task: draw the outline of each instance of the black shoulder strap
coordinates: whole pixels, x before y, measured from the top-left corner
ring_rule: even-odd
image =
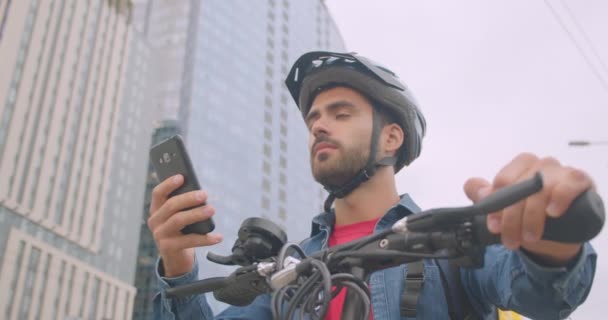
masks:
[[[422,260],[413,262],[407,264],[407,273],[405,279],[405,284],[403,293],[401,297],[400,310],[401,316],[416,318],[416,308],[424,280],[424,276],[423,271],[424,269]]]
[[[445,296],[446,301],[448,305],[448,313],[451,320],[476,320],[480,319],[470,302],[467,294],[462,285],[459,266],[445,259],[435,260],[438,267]],[[401,297],[400,310],[401,316],[415,318],[416,316],[416,308],[424,281],[423,266],[423,261],[417,261],[408,264],[407,274],[405,278],[404,292]]]
[[[467,294],[462,285],[459,266],[445,259],[437,259],[436,262],[439,268],[441,278],[445,296],[448,306],[448,311],[451,320],[473,320],[480,319],[470,302]]]

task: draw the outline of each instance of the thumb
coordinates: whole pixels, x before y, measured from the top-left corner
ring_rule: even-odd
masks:
[[[492,187],[491,183],[484,179],[477,177],[469,178],[465,183],[463,187],[464,191],[468,198],[475,202],[480,200],[488,195],[492,192]]]

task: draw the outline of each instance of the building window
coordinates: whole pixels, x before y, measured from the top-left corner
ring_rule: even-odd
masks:
[[[287,161],[285,157],[281,156],[280,159],[280,164],[281,168],[286,168],[287,166]]]
[[[54,300],[54,302],[50,314],[56,319],[58,315],[59,305],[61,295],[60,294],[61,290],[63,286],[63,282],[66,269],[66,263],[65,261],[61,261],[61,265],[59,271],[59,276],[57,284],[57,286],[55,286],[55,290],[53,294]]]
[[[34,284],[35,280],[40,280],[36,278],[36,273],[41,252],[39,248],[32,248],[30,253],[28,266],[26,270],[26,278],[24,286],[24,290],[22,294],[22,298],[20,306],[19,319],[27,319],[30,310],[30,306],[32,301],[32,296]]]
[[[44,300],[44,294],[46,290],[46,286],[48,281],[48,274],[50,267],[52,257],[50,253],[46,253],[46,259],[44,268],[44,272],[42,277],[43,278],[39,280],[42,281],[42,286],[41,286],[38,298],[38,303],[37,310],[35,314],[38,315],[42,314],[42,308]]]
[[[268,179],[264,178],[262,182],[263,191],[264,190],[269,192],[271,187],[270,181]]]
[[[13,274],[11,278],[11,285],[4,290],[8,290],[8,295],[7,306],[5,314],[5,319],[9,319],[13,307],[14,291],[17,286],[17,282],[19,278],[19,275],[21,271],[23,261],[23,257],[25,246],[25,241],[19,241],[15,263],[15,267],[13,271]],[[10,255],[6,254],[3,256],[7,257]]]
[[[269,144],[265,143],[263,148],[264,152],[264,155],[268,157],[272,156],[271,155],[271,146]]]
[[[94,279],[93,286],[91,291],[92,293],[91,302],[91,306],[89,310],[89,314],[86,319],[96,319],[96,315],[98,298],[98,288],[100,288],[100,278],[96,277]],[[124,318],[127,319],[127,317]]]
[[[262,196],[261,200],[262,204],[261,202],[261,207],[264,209],[269,209],[270,207],[270,201],[267,196]]]
[[[268,51],[266,54],[266,56],[267,62],[272,63],[274,62],[274,56],[272,52]]]
[[[88,295],[86,295],[88,287],[89,277],[90,279],[90,274],[87,272],[85,272],[83,282],[81,293],[81,297],[84,299]],[[80,306],[79,313],[78,313],[80,317],[84,317],[84,307],[85,303],[82,303]]]
[[[266,111],[265,114],[264,119],[265,117],[265,123],[270,124],[272,124],[272,116],[270,112]]]
[[[269,24],[268,24],[267,28],[267,32],[272,35],[274,35],[274,31],[275,31],[273,26]]]
[[[66,293],[67,297],[71,297],[74,287],[74,277],[76,272],[76,268],[74,264],[73,266],[72,264],[70,272],[68,274],[69,279],[68,277],[67,291]],[[64,314],[68,314],[69,309],[69,305],[70,299],[66,299],[63,307],[64,309]]]
[[[271,166],[270,166],[269,162],[265,161],[263,161],[263,170],[266,174],[270,174],[271,170]]]

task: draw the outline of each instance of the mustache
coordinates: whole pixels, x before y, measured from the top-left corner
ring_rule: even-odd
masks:
[[[336,148],[340,148],[340,143],[337,141],[333,139],[332,139],[325,135],[320,135],[320,136],[316,138],[312,146],[310,151],[311,155],[312,156],[316,147],[319,143],[328,143],[336,147]]]

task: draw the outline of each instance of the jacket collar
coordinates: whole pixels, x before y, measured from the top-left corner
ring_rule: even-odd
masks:
[[[421,210],[408,194],[400,195],[400,201],[388,210],[385,214],[379,221],[376,227],[376,231],[385,229],[389,227],[397,221],[408,215],[420,212]],[[323,230],[330,230],[335,223],[335,212],[332,208],[331,212],[324,212],[314,217],[312,221],[311,237],[314,236]]]

